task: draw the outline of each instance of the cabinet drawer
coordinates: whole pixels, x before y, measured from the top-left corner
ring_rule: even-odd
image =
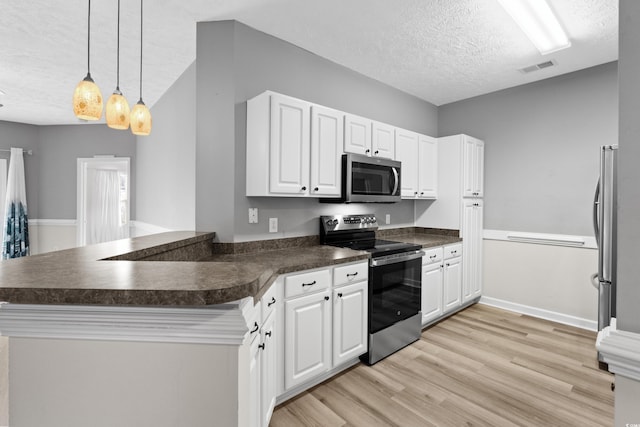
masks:
[[[262,321],[266,320],[268,317],[281,302],[281,293],[277,292],[281,289],[281,284],[277,282],[273,283],[263,296],[261,300],[262,310]]]
[[[444,247],[444,259],[450,259],[448,258],[458,257],[462,255],[462,244],[455,244],[453,245],[449,245]]]
[[[368,262],[359,262],[361,263],[352,264],[336,267],[334,269],[334,286],[339,286],[347,284],[352,283],[363,281],[368,279]]]
[[[437,263],[443,260],[443,247],[436,247],[438,248],[424,249],[425,254],[423,257],[423,265],[434,264],[432,263]]]
[[[331,281],[331,269],[324,269],[300,274],[291,275],[285,278],[285,298],[288,298],[299,295],[303,295],[312,293],[329,288]]]

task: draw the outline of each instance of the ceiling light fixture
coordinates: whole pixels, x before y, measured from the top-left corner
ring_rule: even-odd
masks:
[[[143,0],[140,0],[140,11],[141,9],[140,18],[140,98],[136,105],[133,108],[131,112],[131,119],[130,121],[132,134],[144,136],[149,135],[151,131],[152,119],[151,114],[148,108],[144,103],[142,99],[142,61],[143,31]]]
[[[121,130],[127,129],[129,127],[130,117],[130,108],[128,103],[119,88],[119,57],[120,45],[119,41],[120,27],[120,0],[118,0],[117,35],[117,81],[115,90],[108,100],[106,107],[106,119],[108,127]]]
[[[511,16],[539,51],[542,55],[554,52],[570,47],[571,43],[568,37],[562,28],[557,18],[551,9],[546,0],[497,0]]]
[[[90,72],[90,26],[91,0],[88,0],[88,9],[87,62],[87,74],[85,78],[79,82],[74,92],[73,99],[73,107],[75,115],[79,118],[85,120],[99,120],[102,114],[103,104],[102,96],[100,90],[91,77]]]

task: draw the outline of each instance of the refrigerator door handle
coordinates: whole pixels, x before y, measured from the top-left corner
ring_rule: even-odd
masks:
[[[599,178],[594,192],[593,213],[593,221],[594,233],[597,245],[600,245],[599,233],[600,235],[598,216],[600,200],[600,180]]]

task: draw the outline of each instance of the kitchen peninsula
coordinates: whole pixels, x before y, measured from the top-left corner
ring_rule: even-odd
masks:
[[[83,425],[160,426],[252,425],[251,349],[249,345],[262,298],[278,286],[271,286],[280,276],[297,271],[362,264],[369,256],[366,252],[317,244],[317,236],[231,244],[214,242],[215,233],[171,232],[55,252],[0,263],[0,334],[9,338],[9,417],[11,425],[79,426]],[[458,237],[419,233],[413,228],[401,235],[425,246],[437,246],[459,241]]]

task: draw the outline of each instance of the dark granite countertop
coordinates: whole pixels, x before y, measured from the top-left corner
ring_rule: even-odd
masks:
[[[0,301],[21,304],[143,305],[166,306],[202,306],[229,302],[249,296],[259,299],[280,274],[369,259],[368,252],[320,245],[316,236],[231,244],[227,243],[212,243],[216,234],[184,231],[163,233],[54,252],[0,262]],[[426,248],[460,242],[457,230],[429,230],[412,227],[402,229],[378,231],[381,238],[419,244]]]
[[[11,260],[0,261],[0,302],[27,304],[143,305],[176,306],[199,306],[229,302],[249,296],[259,298],[279,274],[365,259],[369,256],[366,252],[318,245],[300,248],[263,251],[246,255],[212,255],[214,233],[181,232],[169,232],[59,251]]]

